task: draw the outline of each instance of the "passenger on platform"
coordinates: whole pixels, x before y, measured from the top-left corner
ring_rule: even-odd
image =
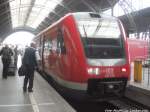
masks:
[[[14,49],[14,64],[17,69],[18,56],[19,52],[18,49],[18,48],[17,45]]]
[[[3,70],[2,77],[6,79],[7,79],[8,72],[9,66],[11,62],[11,57],[13,54],[12,49],[7,46],[9,45],[4,45],[6,46],[2,48],[0,52],[0,54],[2,57],[1,56],[3,65]]]
[[[22,61],[23,66],[25,66],[26,70],[25,79],[24,77],[23,91],[26,92],[27,88],[27,83],[28,85],[28,92],[33,92],[33,87],[34,73],[35,70],[38,65],[36,55],[36,46],[34,42],[33,41],[30,45],[30,47],[27,47],[25,50],[25,51]],[[29,81],[29,85],[28,83]]]

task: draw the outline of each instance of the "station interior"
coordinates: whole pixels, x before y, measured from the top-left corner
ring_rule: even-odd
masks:
[[[45,30],[62,19],[66,14],[80,12],[92,12],[98,14],[103,14],[109,16],[113,16],[117,18],[122,24],[126,36],[126,40],[132,40],[128,41],[134,44],[132,51],[129,46],[128,50],[134,58],[129,57],[130,74],[125,88],[125,92],[123,97],[108,98],[100,98],[92,99],[91,97],[86,99],[81,100],[77,99],[71,98],[71,96],[62,94],[62,89],[58,90],[53,85],[55,86],[51,80],[54,79],[47,75],[44,71],[40,72],[35,70],[34,75],[34,81],[33,92],[23,93],[23,86],[24,76],[18,76],[18,70],[22,63],[22,53],[18,54],[17,68],[14,75],[8,75],[7,79],[2,78],[3,65],[1,59],[0,60],[0,112],[149,112],[150,110],[150,0],[0,0],[0,51],[7,43],[13,50],[15,46],[18,46],[18,50],[23,51],[26,47],[30,45],[35,36],[42,34]],[[13,36],[14,34],[19,36]],[[13,37],[9,40],[11,36]]]

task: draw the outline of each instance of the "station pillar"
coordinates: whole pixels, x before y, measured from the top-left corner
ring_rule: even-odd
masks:
[[[140,82],[141,84],[142,78],[142,61],[141,60],[137,60],[135,61],[134,62],[134,81],[136,82]]]

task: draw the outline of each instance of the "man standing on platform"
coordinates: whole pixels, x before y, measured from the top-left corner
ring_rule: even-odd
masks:
[[[6,79],[7,79],[8,72],[9,66],[11,62],[11,57],[13,54],[12,50],[7,46],[9,45],[5,45],[5,48],[4,46],[0,52],[1,57],[2,56],[3,70],[3,71],[2,75],[3,73],[2,77]]]
[[[22,61],[23,66],[25,66],[26,70],[25,78],[24,79],[23,90],[25,93],[27,89],[27,85],[29,81],[28,90],[28,92],[33,92],[33,87],[34,73],[35,69],[37,66],[36,51],[36,46],[34,42],[33,41],[30,45],[30,47],[27,47],[25,50],[25,51]]]
[[[18,57],[18,53],[19,55],[17,44],[16,47],[14,49],[14,65],[16,69],[17,67]]]

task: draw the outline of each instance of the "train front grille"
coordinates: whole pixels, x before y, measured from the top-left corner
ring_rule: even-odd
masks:
[[[100,97],[107,96],[122,95],[124,93],[127,81],[127,78],[108,78],[110,79],[106,78],[108,79],[89,79],[88,82],[88,87],[87,92],[89,95],[96,96],[102,96]]]

